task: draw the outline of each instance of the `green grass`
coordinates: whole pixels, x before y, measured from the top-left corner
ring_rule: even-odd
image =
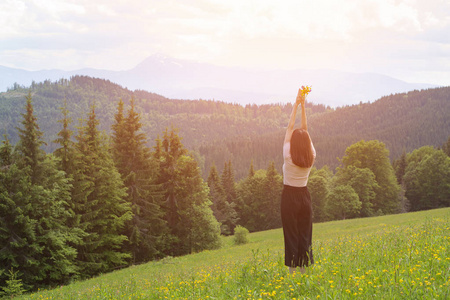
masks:
[[[318,299],[450,299],[450,208],[421,212],[314,224],[313,235],[313,248],[316,263],[307,269],[307,273],[290,275],[284,264],[283,238],[281,229],[250,234],[250,243],[239,246],[232,245],[232,237],[225,238],[223,248],[175,258],[169,258],[114,272],[88,280],[54,289],[26,295],[21,299]]]

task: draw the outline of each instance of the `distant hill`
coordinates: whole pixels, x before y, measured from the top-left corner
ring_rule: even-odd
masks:
[[[142,116],[143,130],[152,146],[156,138],[168,127],[173,126],[177,128],[184,144],[193,151],[206,177],[213,162],[221,170],[225,161],[232,160],[237,179],[245,176],[252,160],[256,169],[265,168],[271,160],[275,161],[276,167],[281,171],[281,146],[285,128],[292,108],[291,104],[249,105],[244,106],[217,101],[169,99],[157,94],[139,90],[132,91],[106,80],[82,76],[76,76],[68,80],[62,79],[55,82],[47,81],[35,83],[29,88],[17,86],[9,91],[0,94],[0,134],[7,133],[14,144],[18,140],[16,127],[20,127],[21,115],[24,111],[25,95],[31,90],[38,123],[44,132],[44,138],[47,143],[46,150],[53,151],[57,145],[52,143],[61,127],[57,120],[61,118],[60,108],[66,98],[73,129],[79,124],[79,119],[84,117],[90,104],[95,103],[100,122],[100,128],[109,133],[117,108],[118,99],[122,98],[126,105],[133,95],[136,100],[136,104]],[[372,103],[364,103],[333,109],[321,105],[307,104],[309,129],[318,154],[316,164],[319,168],[325,164],[333,168],[339,164],[337,157],[342,157],[346,148],[353,143],[362,139],[377,139],[383,141],[390,151],[392,159],[398,157],[404,149],[408,152],[425,145],[442,146],[450,134],[450,87],[445,87],[385,96]]]
[[[427,145],[438,147],[442,146],[450,135],[450,87],[446,87],[386,96],[374,102],[349,106],[323,113],[314,114],[308,118],[308,128],[317,152],[316,167],[327,165],[333,169],[339,165],[339,158],[343,157],[348,146],[362,139],[367,140],[377,139],[385,143],[390,153],[390,158],[394,159],[399,157],[403,151],[409,152],[422,146]],[[266,168],[269,159],[274,161],[276,166],[280,172],[283,161],[281,147],[284,136],[284,127],[278,130],[250,138],[243,136],[225,139],[205,144],[199,148],[200,154],[206,158],[205,165],[206,171],[214,162],[220,169],[230,156],[237,171],[237,178],[246,176],[251,160],[257,168]]]
[[[100,120],[100,128],[108,133],[113,122],[119,99],[123,99],[126,106],[133,95],[136,100],[137,109],[142,113],[143,130],[149,138],[150,144],[167,128],[172,126],[179,129],[185,145],[192,149],[203,142],[240,135],[251,136],[273,131],[284,125],[286,116],[291,107],[286,105],[249,105],[245,107],[237,104],[206,100],[184,100],[168,99],[160,95],[140,90],[132,91],[106,80],[83,76],[74,76],[70,80],[64,79],[53,82],[48,80],[41,83],[35,83],[29,88],[24,88],[20,86],[0,94],[0,131],[8,134],[12,142],[17,141],[17,131],[15,127],[19,126],[25,103],[25,95],[31,90],[35,110],[41,130],[45,131],[46,151],[52,151],[57,146],[50,142],[55,139],[60,126],[57,120],[61,118],[60,108],[63,104],[65,98],[73,121],[72,128],[78,125],[79,119],[85,117],[91,104],[96,104],[96,112]],[[308,105],[313,112],[325,111],[324,105]]]
[[[286,103],[293,100],[296,92],[300,85],[306,84],[314,86],[311,101],[333,107],[372,101],[386,95],[435,87],[434,85],[417,83],[409,83],[390,77],[378,74],[366,73],[362,74],[329,70],[256,70],[222,67],[208,64],[176,59],[160,55],[154,55],[149,57],[132,69],[123,71],[114,71],[91,69],[84,69],[72,71],[46,70],[32,72],[28,71],[8,68],[0,66],[0,91],[5,91],[16,83],[27,86],[31,85],[33,80],[39,82],[46,80],[54,81],[63,78],[68,79],[73,76],[80,75],[106,79],[132,90],[138,89],[150,91],[170,98],[183,99],[200,99],[224,101],[230,103],[249,104]]]

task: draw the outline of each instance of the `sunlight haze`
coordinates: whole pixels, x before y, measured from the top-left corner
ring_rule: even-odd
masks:
[[[159,53],[176,58],[225,66],[259,69],[331,69],[361,73],[370,72],[391,76],[406,81],[450,85],[450,2],[437,0],[348,0],[342,1],[324,0],[312,1],[266,0],[252,1],[232,0],[228,1],[206,0],[187,1],[55,0],[8,0],[0,2],[0,66],[29,70],[53,69],[72,70],[91,68],[111,70],[129,70],[152,54]]]

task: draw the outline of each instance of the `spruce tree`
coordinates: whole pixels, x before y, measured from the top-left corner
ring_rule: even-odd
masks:
[[[233,233],[234,228],[236,225],[239,218],[235,209],[236,203],[231,203],[226,200],[226,196],[223,188],[221,184],[220,178],[217,171],[217,169],[214,164],[211,168],[210,173],[207,180],[210,192],[209,195],[212,202],[213,203],[211,207],[216,218],[221,224],[221,233],[225,235],[229,235]]]
[[[239,182],[236,188],[237,200],[237,210],[239,218],[239,225],[243,226],[252,232],[262,230],[265,225],[267,215],[267,211],[263,208],[264,206],[268,207],[267,203],[265,203],[266,199],[265,190],[266,174],[266,170],[257,170],[253,176],[248,176]]]
[[[253,173],[249,172],[248,176],[237,185],[236,191],[238,196],[237,198],[239,202],[238,208],[239,224],[251,231],[258,231],[271,229],[281,227],[280,203],[281,199],[282,183],[282,178],[275,168],[274,162],[271,162],[268,166],[267,170],[259,170]]]
[[[254,167],[253,160],[251,160],[250,168],[249,169],[248,176],[250,177],[254,176],[255,172]]]
[[[162,139],[161,141],[160,137],[158,133],[156,140],[155,138],[155,144],[153,153],[153,157],[159,162],[162,157]]]
[[[40,248],[39,254],[33,258],[40,262],[33,271],[28,273],[29,281],[24,278],[26,284],[30,283],[36,286],[66,282],[76,271],[73,261],[76,253],[75,249],[67,244],[68,240],[75,238],[73,230],[66,224],[69,214],[67,209],[70,198],[70,184],[63,171],[59,171],[57,167],[57,161],[53,155],[46,155],[41,147],[44,143],[41,139],[42,135],[33,112],[33,106],[31,100],[31,94],[27,95],[26,111],[23,115],[23,128],[19,129],[19,140],[15,157],[18,166],[29,178],[31,184],[28,190],[21,192],[29,194],[31,208],[27,216],[36,221],[35,226],[36,243]]]
[[[63,118],[57,121],[62,124],[62,129],[57,133],[58,138],[52,142],[61,145],[53,153],[59,160],[58,166],[60,170],[64,171],[65,176],[70,183],[70,199],[68,203],[67,211],[68,215],[66,223],[72,230],[72,234],[70,239],[68,239],[68,244],[74,248],[79,249],[87,235],[80,223],[81,219],[81,214],[77,214],[76,210],[80,211],[78,204],[86,201],[87,195],[90,191],[88,187],[92,184],[82,173],[81,167],[82,157],[81,153],[77,150],[76,145],[72,140],[73,131],[68,128],[72,120],[68,117],[70,112],[67,109],[67,103],[64,99],[64,106],[60,108]],[[79,268],[80,262],[75,262],[77,272],[75,277],[79,277],[81,268]]]
[[[69,112],[67,109],[67,102],[65,98],[64,102],[64,106],[60,109],[64,117],[60,120],[57,121],[62,124],[63,128],[61,130],[58,134],[58,138],[53,142],[62,146],[53,152],[61,161],[61,169],[67,174],[71,174],[73,173],[72,169],[75,157],[74,150],[75,152],[74,143],[71,139],[73,135],[73,131],[68,128],[72,120],[69,117]]]
[[[77,269],[74,263],[76,255],[76,249],[68,242],[78,239],[78,232],[69,226],[67,222],[72,215],[69,209],[70,195],[70,184],[64,172],[59,170],[57,166],[58,162],[56,158],[50,154],[43,160],[45,179],[40,184],[34,183],[30,192],[33,196],[33,210],[31,217],[38,221],[36,230],[38,241],[43,247],[43,251],[40,258],[40,263],[39,274],[42,278],[42,281],[38,280],[44,286],[52,285],[56,283],[67,283],[74,274],[77,274]]]
[[[130,220],[132,215],[129,203],[125,202],[126,192],[121,177],[115,166],[107,143],[98,130],[98,122],[95,112],[96,107],[92,106],[85,126],[78,129],[76,149],[79,155],[74,172],[74,186],[79,186],[80,190],[73,189],[73,209],[78,218],[78,225],[86,234],[78,248],[77,262],[81,273],[85,277],[112,270],[120,266],[126,265],[126,261],[131,255],[122,249],[124,243],[128,238],[122,234],[126,222]]]
[[[450,136],[449,136],[446,142],[446,143],[443,144],[442,149],[447,156],[450,156]]]
[[[21,295],[26,291],[24,287],[21,279],[17,277],[18,275],[18,271],[14,271],[12,267],[9,271],[8,277],[10,277],[6,281],[6,286],[1,288],[3,289],[3,292],[4,293],[0,292],[0,296],[4,295],[12,298]]]
[[[25,105],[26,112],[21,114],[23,118],[21,122],[23,128],[17,128],[19,132],[19,143],[17,147],[21,157],[21,166],[30,166],[29,174],[33,183],[38,182],[45,176],[42,167],[42,162],[44,159],[45,153],[40,147],[45,144],[42,139],[43,133],[38,126],[37,119],[34,115],[34,108],[32,102],[31,92],[30,91],[26,97],[26,107]]]
[[[227,202],[232,203],[236,202],[236,197],[237,199],[234,177],[234,172],[231,160],[229,160],[229,161],[225,163],[223,171],[221,177],[221,182],[225,193],[226,199]]]
[[[166,253],[173,256],[185,254],[201,250],[214,248],[219,245],[220,225],[214,217],[211,208],[211,202],[208,195],[208,188],[201,176],[200,171],[195,160],[187,154],[187,151],[181,143],[181,139],[172,128],[170,134],[166,128],[161,145],[160,168],[160,173],[159,182],[164,186],[165,200],[164,204],[165,218],[168,223],[172,239],[171,246]]]
[[[18,272],[17,276],[22,279],[28,288],[33,287],[34,283],[34,275],[39,267],[39,262],[38,258],[43,248],[38,244],[36,236],[36,220],[30,218],[32,208],[31,201],[31,194],[27,192],[31,189],[31,182],[30,178],[25,171],[18,168],[17,164],[13,163],[12,152],[12,146],[6,138],[0,147],[0,237],[0,244],[2,248],[0,255],[0,288],[6,287],[8,278],[7,270],[14,269]]]
[[[4,169],[5,168],[12,164],[13,157],[12,159],[13,146],[10,143],[9,139],[8,139],[7,135],[3,135],[4,137],[4,139],[0,148],[0,167],[1,165]]]
[[[403,183],[403,177],[405,173],[407,165],[406,158],[406,154],[405,149],[402,153],[402,154],[399,159],[394,161],[393,163],[393,167],[395,171],[395,173],[397,180],[398,183],[401,184]]]
[[[128,148],[127,140],[128,140],[125,130],[126,130],[125,125],[124,104],[121,98],[118,104],[117,112],[114,117],[116,121],[112,125],[112,137],[113,145],[112,149],[113,155],[117,168],[120,173],[121,167],[126,164],[123,160],[125,155],[129,153]]]
[[[281,194],[283,186],[282,179],[281,175],[276,171],[274,162],[272,161],[269,165],[266,172],[266,176],[264,184],[265,198],[264,204],[265,202],[264,208],[266,217],[265,220],[261,220],[262,224],[266,224],[264,229],[272,229],[281,227],[281,214],[280,210],[281,202]]]
[[[225,197],[222,185],[221,185],[219,176],[217,170],[216,166],[213,164],[211,168],[208,176],[207,181],[209,188],[209,196],[212,202],[211,208],[215,217],[221,224],[221,233],[225,235],[228,231],[227,228],[224,228],[225,216],[223,211],[225,206]]]
[[[127,250],[131,252],[133,256],[133,262],[142,262],[147,261],[156,257],[164,247],[164,238],[167,233],[167,229],[160,206],[162,198],[162,192],[160,188],[156,183],[158,171],[157,161],[151,154],[149,149],[146,145],[147,141],[145,136],[140,130],[142,126],[139,115],[135,110],[134,98],[132,98],[130,104],[130,108],[126,117],[124,116],[123,107],[123,100],[119,101],[118,109],[113,126],[113,151],[115,163],[127,190],[127,195],[126,200],[130,203],[133,214],[133,218],[127,222],[125,233],[128,237],[128,241],[125,245]]]

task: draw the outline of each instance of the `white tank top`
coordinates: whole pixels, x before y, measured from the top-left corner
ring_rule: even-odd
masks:
[[[302,168],[294,164],[291,157],[290,150],[290,142],[288,142],[283,145],[283,156],[284,160],[283,169],[283,181],[284,185],[287,185],[297,187],[302,187],[307,186],[308,179],[311,168]],[[314,159],[316,156],[316,151],[311,141],[311,143]]]

